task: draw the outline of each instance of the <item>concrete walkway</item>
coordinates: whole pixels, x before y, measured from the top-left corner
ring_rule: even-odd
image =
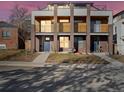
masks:
[[[40,67],[44,66],[45,62],[47,59],[50,53],[48,52],[40,52],[40,55],[31,62],[27,62],[17,61],[0,61],[0,66],[20,66],[33,67]]]
[[[95,55],[105,60],[106,61],[110,62],[112,65],[113,66],[124,66],[124,64],[121,62],[110,57],[106,54],[104,53],[92,53]]]

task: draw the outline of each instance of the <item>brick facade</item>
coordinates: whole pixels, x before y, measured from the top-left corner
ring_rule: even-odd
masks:
[[[17,49],[18,47],[18,29],[14,27],[10,28],[12,27],[0,27],[0,44],[5,44],[7,49]],[[2,35],[4,31],[6,31],[10,32],[10,37],[3,37],[3,35]]]

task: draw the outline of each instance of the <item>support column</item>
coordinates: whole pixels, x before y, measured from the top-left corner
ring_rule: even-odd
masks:
[[[108,48],[109,51],[108,51],[111,56],[113,53],[113,28],[112,24],[109,24],[109,33],[108,42],[108,46],[109,50]]]
[[[57,4],[54,4],[54,51],[57,52],[58,52],[58,45],[57,32]]]
[[[41,32],[41,20],[37,21],[39,22],[39,32]]]
[[[35,39],[35,27],[33,23],[31,33],[31,51],[34,52],[35,52],[35,46],[36,48]]]
[[[36,38],[36,51],[39,52],[39,46],[40,48],[39,39],[38,37],[34,37]]]
[[[70,48],[73,49],[74,49],[74,6],[71,2],[70,7],[70,26],[71,24],[70,28],[71,26],[70,31],[71,31],[70,34],[71,32],[70,39]]]
[[[86,20],[87,26],[86,39],[86,54],[90,53],[90,37],[91,39],[90,34],[90,23],[91,19],[90,14],[90,6],[91,8],[90,4],[87,4],[87,19]]]

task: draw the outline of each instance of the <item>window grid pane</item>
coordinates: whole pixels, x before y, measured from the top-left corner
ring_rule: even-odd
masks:
[[[11,35],[11,33],[7,31],[3,31],[2,33],[2,37],[10,37]]]
[[[60,37],[60,47],[65,48],[69,48],[69,37]]]

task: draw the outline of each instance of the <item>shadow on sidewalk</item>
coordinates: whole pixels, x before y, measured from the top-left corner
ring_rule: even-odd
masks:
[[[72,67],[64,68],[60,68],[59,65],[54,65],[50,67],[34,68],[29,70],[17,69],[18,70],[2,71],[0,73],[0,91],[2,92],[6,91],[7,92],[15,92],[13,91],[20,92],[24,91],[26,92],[45,91],[45,92],[62,91],[121,91],[119,87],[123,83],[119,83],[119,84],[113,79],[116,73],[117,76],[118,72],[116,71],[118,71],[123,74],[124,68],[115,68],[111,68],[107,67],[107,65],[103,64],[99,65],[94,68],[88,68],[90,69],[82,68]]]

